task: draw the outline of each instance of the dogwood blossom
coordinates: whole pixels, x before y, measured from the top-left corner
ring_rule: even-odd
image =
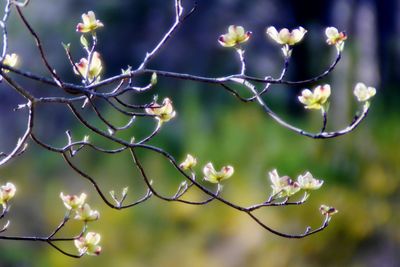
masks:
[[[83,33],[92,32],[99,28],[104,26],[102,22],[101,21],[96,19],[95,14],[93,11],[90,11],[86,14],[82,14],[82,19],[83,23],[78,23],[76,27],[76,31],[79,32]]]
[[[290,31],[286,28],[281,29],[278,33],[277,29],[272,26],[267,28],[266,32],[269,37],[279,44],[292,46],[296,44],[302,40],[307,31],[302,27],[297,28]]]
[[[228,33],[221,35],[218,40],[221,45],[225,47],[233,47],[237,45],[248,41],[252,34],[250,31],[245,31],[245,30],[242,26],[230,25],[228,29]]]
[[[181,169],[186,170],[191,169],[197,165],[197,159],[191,155],[189,153],[186,157],[186,158],[179,166]]]
[[[312,92],[308,89],[304,89],[301,94],[298,98],[300,102],[304,104],[306,109],[323,109],[324,105],[327,101],[331,93],[331,88],[329,84],[324,84],[326,85],[320,85],[315,88],[313,92]]]
[[[354,94],[359,102],[366,102],[376,94],[376,89],[373,87],[368,87],[363,83],[357,83],[354,89]]]
[[[176,113],[172,105],[172,101],[168,98],[165,98],[162,105],[160,107],[160,105],[156,103],[151,106],[150,107],[145,109],[146,113],[151,115],[155,115],[160,122],[167,122],[176,116]]]
[[[205,180],[211,183],[220,183],[220,182],[229,178],[234,174],[234,168],[231,166],[223,166],[220,171],[216,171],[212,163],[210,162],[208,163],[207,163],[203,169],[204,179]]]
[[[100,234],[92,232],[88,232],[86,235],[79,238],[74,241],[75,246],[78,250],[80,254],[95,255],[99,255],[101,252],[101,246],[98,245],[101,239],[101,238]]]

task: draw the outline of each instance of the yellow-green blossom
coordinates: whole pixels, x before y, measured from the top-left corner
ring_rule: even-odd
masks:
[[[299,29],[294,29],[290,31],[286,28],[281,29],[278,33],[277,29],[272,26],[267,28],[266,32],[269,37],[279,44],[283,45],[287,45],[291,46],[296,44],[302,40],[307,31],[302,27],[297,28]]]
[[[16,192],[16,188],[14,184],[9,182],[0,187],[0,203],[1,205],[5,205],[8,201],[14,197]]]
[[[165,98],[162,105],[160,107],[160,105],[156,103],[151,106],[150,107],[145,109],[146,113],[151,115],[155,115],[160,122],[167,122],[176,116],[176,113],[172,105],[172,101],[168,98]]]
[[[218,40],[221,45],[225,47],[233,47],[237,45],[248,41],[252,34],[250,31],[245,31],[245,30],[242,26],[230,25],[228,29],[228,33],[221,35]]]
[[[371,98],[376,94],[376,89],[373,87],[368,87],[363,83],[357,83],[354,89],[354,94],[359,102],[363,102],[367,101]]]
[[[270,172],[269,173],[270,180],[272,184],[271,186],[273,191],[272,195],[279,198],[282,197],[289,197],[293,195],[299,191],[300,187],[298,183],[294,181],[288,176],[284,176],[280,177],[276,169],[275,169]]]
[[[334,27],[327,27],[325,31],[327,38],[326,42],[330,45],[341,45],[347,38],[347,36],[345,32],[340,32]]]
[[[101,246],[98,245],[100,241],[101,237],[100,234],[92,232],[88,232],[86,235],[79,238],[74,241],[75,246],[78,250],[80,254],[95,255],[99,255],[101,252]]]
[[[207,163],[203,169],[204,179],[205,180],[211,183],[220,183],[220,182],[229,178],[234,174],[234,168],[231,166],[223,166],[220,171],[216,171],[212,163],[210,162],[208,163]]]
[[[90,11],[86,14],[82,14],[82,19],[83,23],[78,23],[76,27],[76,31],[78,32],[85,33],[94,31],[99,28],[104,26],[102,22],[96,19],[95,14],[93,11]]]
[[[82,58],[79,62],[75,64],[76,68],[76,70],[74,67],[74,72],[77,74],[82,76],[85,80],[87,79],[90,83],[94,81],[94,80],[99,81],[100,79],[100,75],[103,69],[101,60],[100,55],[98,52],[94,52],[90,63],[89,72],[88,69],[88,61],[86,58]]]
[[[17,54],[13,53],[11,54],[6,54],[4,58],[2,63],[7,66],[11,67],[15,67],[18,63],[19,59],[19,56]],[[8,70],[3,69],[4,74],[10,71]]]
[[[186,157],[186,158],[179,166],[182,170],[186,170],[191,169],[197,165],[197,159],[191,155],[189,153]]]
[[[309,172],[304,173],[306,174],[300,175],[298,177],[297,182],[302,190],[316,190],[320,188],[323,184],[324,182],[323,180],[315,179],[311,173]]]
[[[80,208],[84,205],[86,199],[86,195],[87,194],[83,193],[79,196],[75,195],[64,195],[62,191],[60,194],[60,198],[61,198],[65,206],[68,210],[76,210]]]
[[[303,90],[301,96],[298,97],[299,101],[304,104],[306,109],[323,109],[324,107],[323,105],[326,103],[331,93],[331,89],[329,84],[326,84],[322,86],[320,85],[315,88],[313,92],[312,92],[308,89]]]
[[[76,210],[76,214],[74,218],[74,219],[83,221],[85,222],[94,221],[98,219],[100,215],[98,211],[96,210],[92,210],[89,205],[90,204],[85,203],[85,204],[77,209]]]

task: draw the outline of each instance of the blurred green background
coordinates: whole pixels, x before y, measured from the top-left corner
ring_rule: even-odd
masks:
[[[231,163],[237,172],[224,187],[224,197],[236,203],[246,205],[264,200],[270,189],[267,171],[277,168],[280,173],[294,177],[307,170],[326,181],[323,188],[313,194],[303,207],[267,208],[260,214],[271,227],[289,233],[301,232],[308,226],[317,227],[322,219],[318,211],[319,204],[334,205],[339,211],[326,231],[300,240],[290,240],[275,236],[259,227],[250,218],[217,202],[201,207],[163,202],[154,198],[132,209],[118,212],[106,207],[89,184],[66,166],[61,156],[41,149],[33,144],[25,154],[1,169],[2,182],[13,181],[19,189],[8,218],[13,222],[7,234],[30,235],[47,235],[63,217],[64,208],[58,196],[60,192],[75,194],[85,192],[89,195],[88,202],[101,211],[101,219],[89,226],[102,234],[103,254],[98,257],[85,257],[79,260],[67,258],[44,244],[0,241],[0,266],[58,266],[145,266],[272,267],[289,266],[400,266],[400,212],[399,96],[400,58],[400,0],[306,1],[251,0],[201,0],[197,9],[149,67],[214,77],[238,72],[239,66],[234,52],[220,47],[216,39],[232,24],[242,25],[253,32],[252,40],[245,46],[251,75],[278,77],[282,63],[280,48],[265,37],[265,27],[270,26],[295,28],[301,25],[308,30],[305,40],[296,46],[288,75],[289,79],[304,79],[320,73],[333,61],[335,51],[325,44],[324,28],[328,26],[335,26],[349,35],[342,61],[333,73],[321,82],[332,84],[329,130],[341,129],[347,125],[358,107],[352,92],[355,82],[362,81],[378,89],[368,117],[353,133],[331,140],[313,140],[297,135],[278,125],[255,104],[244,104],[220,88],[205,84],[161,78],[155,90],[131,100],[135,103],[150,101],[155,94],[173,99],[178,114],[151,143],[165,149],[180,160],[189,152],[199,158],[198,174],[209,160],[220,166]],[[145,54],[161,37],[173,20],[173,0],[123,1],[34,1],[23,11],[42,39],[50,61],[65,80],[79,82],[68,64],[61,43],[71,43],[74,58],[83,57],[75,27],[82,13],[93,10],[106,26],[99,33],[99,50],[105,62],[105,77],[115,75],[128,65],[137,66]],[[113,156],[84,151],[76,160],[85,170],[92,174],[106,191],[130,186],[129,200],[133,201],[145,191],[128,153]],[[88,133],[62,106],[49,105],[40,107],[35,132],[50,144],[61,146],[66,143],[65,130],[70,129],[77,140]],[[321,124],[318,112],[306,112],[297,100],[297,95],[304,87],[274,86],[266,100],[278,114],[297,126],[317,131]],[[10,111],[22,100],[6,86],[0,85],[0,139],[2,151],[8,151],[24,129],[25,115]],[[10,52],[17,52],[22,58],[21,69],[47,75],[39,59],[33,40],[13,11],[9,31]],[[152,153],[141,152],[146,167],[160,190],[171,195],[181,179],[164,159]],[[17,78],[37,95],[60,94],[52,88]],[[142,136],[151,128],[145,122],[140,121],[129,135]],[[104,108],[109,117],[122,123],[124,119]],[[91,138],[98,144],[110,147],[107,143],[91,134]],[[64,230],[65,235],[73,233],[79,225],[73,225]],[[188,9],[194,3],[185,0]],[[146,77],[136,81],[142,83],[148,81]],[[65,249],[76,250],[73,246],[66,245]],[[192,197],[201,198],[198,191]]]

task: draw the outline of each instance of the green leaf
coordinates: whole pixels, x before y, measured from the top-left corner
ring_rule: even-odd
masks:
[[[89,44],[87,40],[84,35],[81,35],[80,40],[81,43],[84,48],[88,48]]]

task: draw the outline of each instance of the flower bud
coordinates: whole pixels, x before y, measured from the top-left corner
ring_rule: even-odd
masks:
[[[9,182],[4,185],[0,187],[0,204],[4,205],[5,204],[11,199],[15,196],[16,190],[16,188],[14,184]]]
[[[321,211],[322,215],[326,215],[331,216],[337,213],[339,211],[337,210],[333,207],[332,207],[325,205],[321,205],[320,208],[320,213]]]

